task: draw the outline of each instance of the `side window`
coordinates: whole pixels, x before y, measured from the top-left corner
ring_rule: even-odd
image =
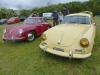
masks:
[[[37,19],[37,22],[40,23],[43,21],[41,19]]]
[[[47,22],[47,19],[45,18],[43,18],[43,22]]]

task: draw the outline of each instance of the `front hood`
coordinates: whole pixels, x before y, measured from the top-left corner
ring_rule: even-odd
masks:
[[[50,29],[46,32],[47,40],[46,40],[48,44],[53,45],[58,45],[60,43],[61,46],[69,46],[73,44],[74,44],[75,40],[79,39],[79,37],[81,37],[84,33],[88,32],[87,31],[90,27],[90,25],[79,25],[75,24],[73,25],[69,24],[71,25],[66,24],[68,25],[62,24],[64,25],[61,25],[54,27]]]
[[[21,25],[19,26],[11,26],[6,28],[7,31],[14,32],[18,32],[19,29],[23,29],[24,31],[28,31],[26,30],[36,27],[32,25]]]

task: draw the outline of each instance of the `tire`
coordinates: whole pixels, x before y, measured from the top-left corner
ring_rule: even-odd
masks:
[[[7,42],[7,40],[3,39],[3,43]]]
[[[28,33],[27,36],[27,41],[30,42],[34,40],[35,40],[36,36],[36,33],[33,31],[32,31]]]

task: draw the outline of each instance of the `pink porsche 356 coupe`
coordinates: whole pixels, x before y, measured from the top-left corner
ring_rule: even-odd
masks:
[[[8,27],[5,29],[4,30],[3,40],[5,41],[8,40],[13,40],[11,41],[15,40],[14,41],[20,40],[24,40],[25,42],[25,40],[29,41],[29,42],[34,40],[37,36],[39,36],[45,31],[49,28],[49,24],[50,23],[46,22],[45,18],[41,17],[31,17],[27,18],[24,22],[23,25],[22,25],[15,27],[16,26],[12,27],[13,26],[9,27]]]
[[[16,17],[11,17],[11,18],[7,20],[7,24],[12,24],[19,23],[20,22],[20,18]]]

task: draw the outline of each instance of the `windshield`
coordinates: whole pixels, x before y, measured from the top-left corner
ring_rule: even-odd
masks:
[[[29,18],[23,22],[25,23],[23,24],[34,24],[41,23],[42,22],[42,18]]]
[[[67,23],[71,24],[71,23],[84,24],[90,24],[90,18],[87,16],[65,16],[62,22],[63,23]]]

